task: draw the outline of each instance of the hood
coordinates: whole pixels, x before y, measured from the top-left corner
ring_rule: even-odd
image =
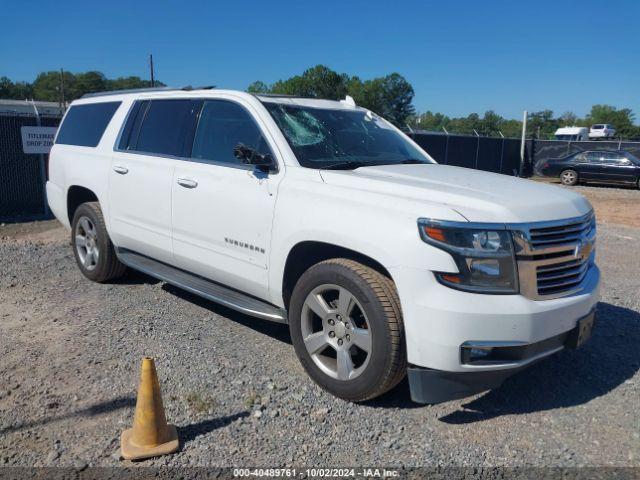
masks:
[[[410,165],[390,165],[363,167],[351,171],[335,170],[321,170],[321,176],[326,183],[347,188],[385,194],[405,198],[427,204],[435,204],[447,206],[456,211],[470,221],[503,223],[544,221],[562,219],[584,215],[591,210],[590,204],[583,196],[564,188],[524,179],[465,168],[435,164],[425,165]],[[429,217],[429,208],[426,204],[422,216]]]

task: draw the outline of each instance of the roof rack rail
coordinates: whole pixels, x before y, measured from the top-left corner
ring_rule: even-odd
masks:
[[[292,95],[288,94],[266,93],[253,93],[254,96],[258,97],[262,96],[263,97],[268,97],[279,98],[277,97],[286,98],[296,98],[302,99],[325,100],[329,100],[319,97],[314,96]]]
[[[215,89],[216,87],[215,85],[201,86],[197,87],[193,87],[190,85],[183,87],[180,89],[184,91],[201,90],[206,90]]]
[[[170,91],[181,90],[177,88],[165,87],[149,87],[151,88],[146,88],[128,89],[108,91],[89,93],[84,94],[81,98],[86,98],[104,96],[121,94],[136,93],[152,92],[157,91]]]
[[[120,94],[137,93],[153,92],[172,91],[181,91],[204,90],[215,89],[216,87],[212,85],[209,86],[193,87],[189,85],[180,88],[164,87],[153,87],[147,88],[129,89],[98,92],[84,94],[81,98],[86,98],[104,96]]]

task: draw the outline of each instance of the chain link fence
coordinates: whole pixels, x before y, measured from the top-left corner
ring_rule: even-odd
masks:
[[[446,134],[437,132],[412,132],[408,135],[424,149],[440,164],[451,165],[516,176],[526,176],[529,169],[525,166],[531,163],[531,141],[527,142],[525,150],[525,164],[521,166],[521,139]]]
[[[48,155],[32,154],[24,154],[23,149],[21,131],[22,126],[36,126],[57,127],[62,117],[56,116],[42,116],[13,113],[0,113],[0,222],[9,222],[45,219],[51,217],[46,203],[45,184],[46,182]]]

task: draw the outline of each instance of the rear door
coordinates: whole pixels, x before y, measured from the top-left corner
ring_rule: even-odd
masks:
[[[241,162],[234,155],[234,148],[241,144],[263,154],[275,153],[268,135],[260,128],[249,105],[242,105],[232,100],[212,99],[204,102],[194,134],[191,158],[177,161],[172,183],[173,197],[173,227],[174,253],[176,265],[189,271],[262,298],[268,298],[267,263],[277,188],[283,175],[282,171],[263,172]]]
[[[114,241],[117,245],[168,263],[172,262],[171,215],[171,192],[175,159],[183,153],[185,136],[192,113],[193,102],[188,99],[140,100],[133,105],[112,159],[109,188],[110,219]]]

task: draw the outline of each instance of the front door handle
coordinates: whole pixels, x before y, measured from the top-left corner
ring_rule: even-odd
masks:
[[[192,189],[197,187],[198,186],[198,182],[192,179],[186,178],[177,178],[177,183],[183,187]]]
[[[117,173],[123,175],[128,173],[129,172],[128,168],[121,166],[116,165],[116,166],[113,167],[113,170]]]

